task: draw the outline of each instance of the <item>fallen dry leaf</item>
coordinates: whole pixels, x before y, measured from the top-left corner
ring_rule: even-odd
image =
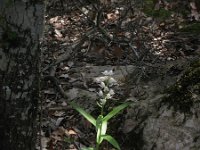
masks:
[[[59,38],[62,38],[63,36],[59,30],[56,29],[54,30],[56,34],[55,36]]]
[[[60,117],[65,115],[65,112],[63,111],[55,111],[53,115],[57,117]]]

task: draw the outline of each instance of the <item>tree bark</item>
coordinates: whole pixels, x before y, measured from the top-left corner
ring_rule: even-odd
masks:
[[[39,96],[39,79],[40,73],[39,69],[40,63],[40,57],[39,38],[41,37],[43,28],[44,4],[42,1],[36,0],[1,0],[0,3],[0,150],[31,150],[35,149],[35,145],[37,130],[37,121],[36,123],[37,116],[37,112]]]

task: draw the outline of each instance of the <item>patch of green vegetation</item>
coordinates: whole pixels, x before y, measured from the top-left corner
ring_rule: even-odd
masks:
[[[170,17],[172,13],[171,11],[167,10],[166,10],[162,8],[163,9],[158,10],[154,10],[152,13],[154,17],[162,19],[166,19]]]
[[[17,43],[19,43],[19,34],[18,36],[17,32],[13,31],[6,23],[6,21],[5,16],[4,18],[1,14],[0,17],[0,28],[2,31],[1,35],[0,36],[0,47],[4,49],[7,49],[9,47],[16,47]]]
[[[200,103],[200,97],[199,99],[200,93],[200,60],[193,62],[190,66],[186,71],[179,81],[172,86],[167,89],[166,92],[167,94],[168,92],[168,96],[165,97],[162,102],[168,104],[169,108],[172,107],[177,111],[187,113],[191,112],[191,108],[194,104],[195,103]]]
[[[170,17],[172,13],[172,11],[167,10],[163,8],[161,8],[158,10],[154,10],[154,4],[153,0],[145,0],[144,8],[143,10],[145,14],[151,17],[153,17],[158,18],[162,20],[166,19]]]
[[[13,4],[13,0],[6,0],[6,8],[7,8]]]
[[[0,41],[0,47],[3,47],[1,48],[6,49],[10,47],[11,48],[15,48],[20,45],[21,40],[19,39],[21,39],[18,34],[17,32],[13,31],[9,28],[7,28],[2,34],[2,39]]]
[[[200,34],[200,23],[192,23],[190,24],[183,24],[181,29],[180,30],[181,32],[185,32],[192,33]]]
[[[185,18],[187,18],[187,16],[191,13],[190,10],[183,8],[179,7],[181,8],[179,8],[175,11],[180,14]]]

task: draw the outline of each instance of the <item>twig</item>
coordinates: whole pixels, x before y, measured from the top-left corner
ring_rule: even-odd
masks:
[[[56,87],[58,91],[61,95],[63,98],[68,98],[68,97],[63,88],[62,87],[62,86],[59,81],[58,81],[56,77],[52,76],[45,76],[43,79],[47,81],[49,81],[49,79],[52,83],[53,81],[53,83]]]
[[[75,57],[78,51],[84,43],[89,37],[90,36],[94,34],[96,30],[96,28],[92,29],[85,34],[78,43],[79,44],[75,44],[71,46],[72,47],[68,49],[63,55],[59,56],[60,57],[56,60],[57,61],[47,66],[42,70],[43,72],[49,69],[49,68],[54,66],[64,61],[66,61],[70,59]]]
[[[102,34],[103,35],[105,36],[107,40],[112,41],[113,39],[107,32],[104,28],[99,25],[98,28],[99,30]]]
[[[129,43],[130,48],[132,49],[136,56],[139,61],[139,59],[140,57],[137,51],[132,45],[132,44]]]

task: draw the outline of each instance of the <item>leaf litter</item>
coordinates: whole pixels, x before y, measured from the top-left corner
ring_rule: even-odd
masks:
[[[122,0],[118,2],[102,1],[104,7],[103,18],[99,24],[101,28],[97,28],[93,25],[99,23],[93,16],[93,10],[95,5],[87,3],[83,6],[77,4],[81,1],[68,3],[64,0],[63,9],[59,1],[55,1],[49,9],[45,18],[45,31],[42,43],[42,66],[43,70],[42,75],[45,76],[50,75],[58,79],[60,87],[61,85],[68,98],[63,98],[52,82],[45,82],[42,86],[41,117],[40,146],[43,150],[66,149],[74,150],[94,145],[95,141],[95,132],[89,123],[70,107],[67,103],[68,100],[73,100],[95,115],[97,95],[95,93],[98,86],[92,81],[102,73],[107,74],[112,73],[104,70],[112,70],[117,79],[120,83],[119,88],[115,89],[117,96],[113,99],[124,100],[143,100],[145,95],[147,94],[146,89],[151,85],[145,84],[141,86],[139,84],[142,78],[152,79],[154,74],[153,69],[160,70],[156,75],[157,76],[168,71],[176,64],[169,65],[167,69],[162,68],[166,61],[174,62],[178,59],[190,59],[200,54],[199,37],[194,37],[191,35],[175,32],[176,26],[176,20],[178,16],[169,18],[164,21],[149,16],[137,9],[132,12],[130,12],[126,2]],[[133,120],[128,118],[121,121],[115,120],[121,128],[121,132],[125,134],[133,130],[135,124]],[[199,13],[197,12],[196,5],[191,2],[191,14],[196,20],[199,19]],[[87,15],[83,14],[83,8],[88,8]],[[118,129],[113,129],[114,134],[117,136]]]

